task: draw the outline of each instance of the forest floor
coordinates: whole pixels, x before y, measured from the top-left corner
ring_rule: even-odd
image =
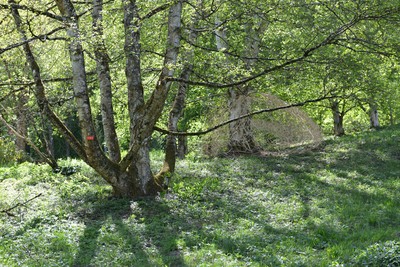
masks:
[[[169,191],[153,199],[134,201],[110,198],[110,188],[87,166],[76,160],[64,160],[59,163],[65,166],[80,166],[80,171],[68,177],[52,173],[50,167],[28,163],[0,168],[0,236],[0,266],[368,266],[400,266],[400,127],[396,126],[337,139],[330,139],[315,147],[299,146],[275,155],[208,159],[193,155],[178,163],[177,170]],[[157,164],[161,164],[161,152],[152,155]],[[6,215],[4,211],[15,206]]]

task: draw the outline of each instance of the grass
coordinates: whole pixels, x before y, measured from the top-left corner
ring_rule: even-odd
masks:
[[[0,169],[0,211],[39,194],[43,195],[12,211],[16,217],[0,214],[0,266],[400,266],[400,126],[377,131],[328,140],[317,147],[296,147],[273,156],[202,159],[193,154],[178,163],[177,172],[169,191],[154,199],[135,201],[109,198],[112,190],[81,161],[67,160],[60,162],[65,166],[81,166],[81,171],[69,177],[52,173],[50,167],[26,163]],[[161,165],[161,153],[154,152],[153,158],[157,165]]]

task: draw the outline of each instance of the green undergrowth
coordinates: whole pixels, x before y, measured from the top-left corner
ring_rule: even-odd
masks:
[[[76,160],[60,161],[61,166],[80,166],[80,171],[68,177],[53,173],[48,166],[26,163],[10,167],[0,168],[0,210],[5,210],[34,197],[38,197],[5,213],[0,214],[0,266],[400,266],[400,126],[326,141],[316,147],[302,146],[271,155],[205,159],[192,154],[185,160],[178,162],[177,171],[168,191],[155,198],[136,201],[110,198],[111,190],[89,167]],[[156,167],[161,164],[161,154],[156,152],[152,154]]]

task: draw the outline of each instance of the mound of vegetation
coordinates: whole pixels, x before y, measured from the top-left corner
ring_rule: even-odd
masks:
[[[0,240],[0,265],[5,266],[399,266],[400,190],[399,148],[400,130],[398,126],[382,130],[325,141],[317,148],[297,147],[275,156],[262,157],[246,156],[235,158],[201,159],[192,154],[179,163],[169,191],[153,199],[130,200],[110,198],[111,190],[107,184],[80,161],[68,160],[60,162],[60,166],[80,166],[80,171],[68,176],[52,172],[49,166],[26,163],[0,169]],[[161,165],[162,155],[155,150],[152,155]]]
[[[263,150],[267,150],[278,147],[280,148],[307,143],[319,143],[324,139],[320,128],[307,113],[298,107],[291,107],[291,108],[255,115],[251,120],[251,130],[256,146]],[[207,155],[216,156],[225,153],[228,148],[229,138],[229,127],[225,126],[211,133],[204,141],[204,150]],[[250,97],[252,105],[252,112],[262,109],[269,108],[270,109],[287,106],[288,104],[276,96],[269,94],[255,94]],[[228,112],[221,107],[217,107],[213,114],[212,124],[218,124],[229,117]]]

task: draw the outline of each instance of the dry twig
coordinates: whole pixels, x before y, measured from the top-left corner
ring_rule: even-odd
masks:
[[[20,202],[11,207],[0,211],[2,213],[4,213],[8,215],[8,216],[15,217],[16,215],[11,212],[13,210],[20,206],[24,206],[28,203],[41,196],[42,194],[43,193],[39,193],[39,194],[23,202]]]

